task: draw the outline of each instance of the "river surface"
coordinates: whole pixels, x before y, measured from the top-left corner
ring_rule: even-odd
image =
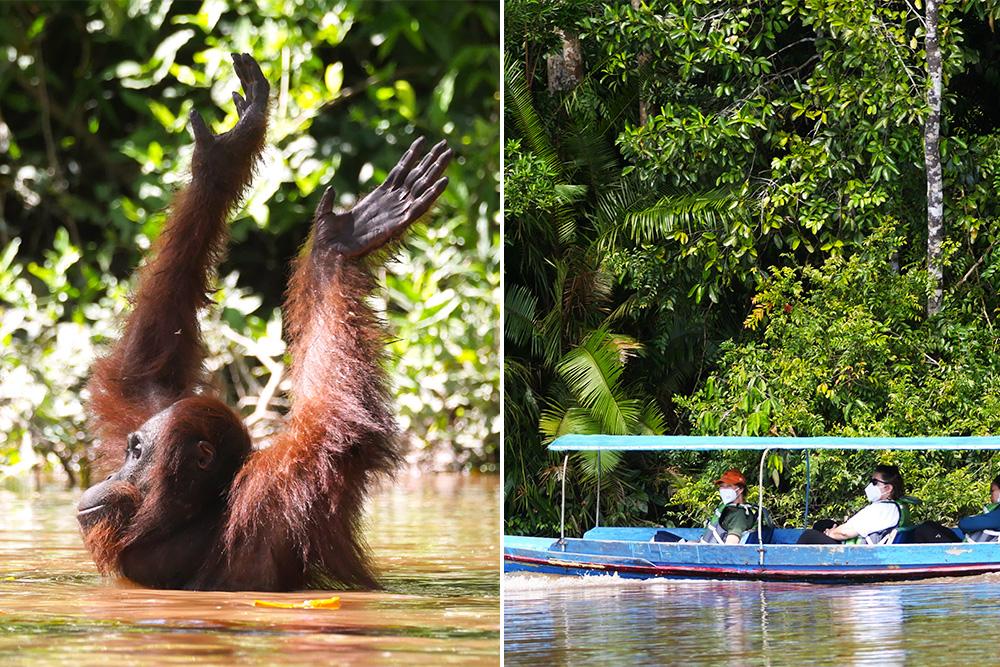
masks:
[[[485,476],[432,475],[405,478],[377,495],[371,504],[369,538],[387,590],[376,592],[235,593],[156,591],[101,577],[84,549],[76,526],[75,506],[79,494],[61,491],[26,494],[0,493],[0,665],[96,665],[175,664],[224,665],[235,664],[499,664],[500,645],[499,479]],[[269,609],[253,607],[253,600],[295,602],[339,594],[340,609]]]
[[[995,663],[1000,656],[1000,574],[920,582],[845,586],[751,582],[723,582],[680,580],[639,581],[605,577],[560,577],[549,575],[512,573],[504,576],[504,653],[506,666],[531,665],[965,665]]]

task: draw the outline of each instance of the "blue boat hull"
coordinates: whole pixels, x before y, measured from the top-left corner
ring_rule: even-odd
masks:
[[[650,542],[655,529],[633,528],[599,528],[588,532],[582,539],[568,538],[561,543],[558,539],[514,536],[504,536],[504,572],[534,572],[565,575],[616,575],[623,578],[678,578],[741,579],[830,583],[853,583],[974,575],[1000,571],[1000,544],[897,544],[879,547],[855,545],[797,545],[793,543],[800,530],[775,530],[775,544],[758,545],[720,545]],[[670,530],[683,536],[692,538],[701,532],[690,529]]]

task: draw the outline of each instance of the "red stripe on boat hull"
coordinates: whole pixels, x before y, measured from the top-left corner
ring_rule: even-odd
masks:
[[[712,566],[685,565],[679,566],[656,565],[652,566],[636,565],[619,565],[608,563],[579,563],[558,559],[558,563],[549,559],[504,554],[504,559],[510,562],[575,570],[599,570],[607,574],[620,573],[673,577],[692,576],[711,578],[771,579],[807,581],[811,579],[856,579],[860,580],[928,578],[938,576],[966,576],[1000,571],[1000,563],[967,564],[924,566],[887,566],[883,568],[796,569],[790,568],[757,567],[750,569],[740,569]]]

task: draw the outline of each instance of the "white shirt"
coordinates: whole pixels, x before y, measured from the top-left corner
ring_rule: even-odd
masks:
[[[863,538],[872,533],[876,533],[891,528],[896,527],[900,519],[899,509],[895,503],[890,501],[876,501],[859,511],[841,526],[844,530],[851,529]]]

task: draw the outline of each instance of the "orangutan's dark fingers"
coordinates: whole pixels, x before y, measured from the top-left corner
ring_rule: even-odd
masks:
[[[408,213],[412,220],[414,220],[425,214],[444,191],[447,187],[448,181],[448,177],[443,177],[436,182],[425,192],[418,198],[410,208]]]
[[[398,186],[404,176],[410,169],[414,160],[424,141],[423,137],[418,137],[411,145],[388,175],[384,183],[388,188],[393,188]]]
[[[407,176],[403,184],[403,188],[411,189],[414,183],[423,177],[442,151],[447,149],[446,143],[443,141],[435,145],[424,157],[421,161]]]

